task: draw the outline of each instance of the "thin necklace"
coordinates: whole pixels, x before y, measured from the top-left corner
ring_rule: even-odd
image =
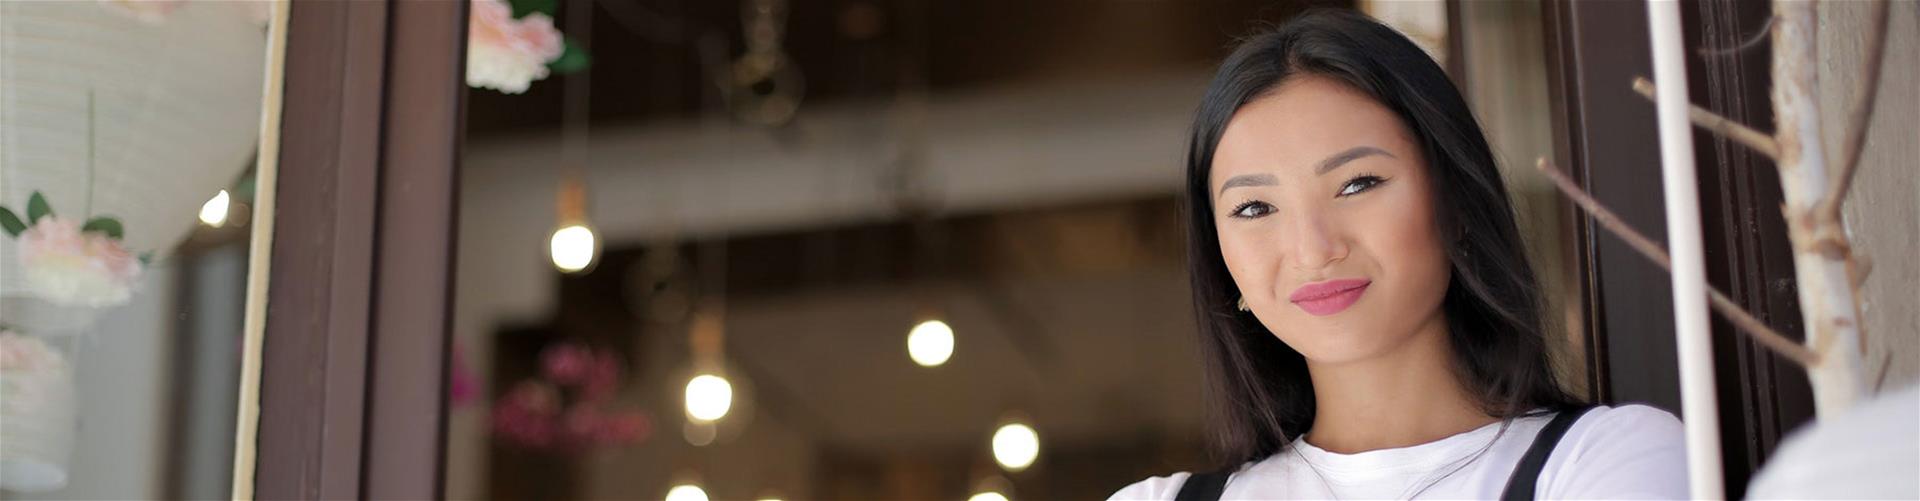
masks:
[[[1504,433],[1504,426],[1501,433],[1497,435],[1479,450],[1449,463],[1438,466],[1429,471],[1414,483],[1403,489],[1403,493],[1424,482],[1420,489],[1405,497],[1395,496],[1395,498],[1409,501],[1423,493],[1429,488],[1465,467],[1461,462],[1470,463],[1483,455]],[[1331,484],[1312,462],[1297,450],[1297,443],[1290,443],[1285,447],[1291,450],[1296,457],[1311,470],[1320,481],[1328,494],[1335,500],[1339,501],[1340,497]],[[1433,478],[1436,473],[1448,467],[1458,465],[1439,478]],[[1294,441],[1303,442],[1304,436]]]

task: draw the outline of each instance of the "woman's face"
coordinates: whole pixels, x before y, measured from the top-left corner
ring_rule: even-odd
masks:
[[[1393,112],[1359,91],[1326,77],[1298,76],[1242,107],[1229,122],[1214,156],[1209,183],[1216,228],[1224,260],[1247,305],[1266,327],[1312,363],[1331,364],[1367,359],[1401,345],[1438,316],[1449,278],[1449,263],[1434,221],[1434,199],[1426,162],[1410,131]]]

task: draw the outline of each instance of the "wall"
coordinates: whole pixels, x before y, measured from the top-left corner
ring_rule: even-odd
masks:
[[[1887,45],[1876,108],[1844,215],[1855,252],[1870,257],[1873,270],[1863,286],[1864,303],[1862,314],[1867,335],[1865,362],[1869,384],[1885,370],[1885,388],[1899,388],[1920,381],[1920,304],[1916,304],[1915,293],[1920,283],[1920,191],[1920,140],[1915,139],[1920,127],[1920,45],[1916,27],[1920,23],[1920,2],[1891,1]],[[1819,85],[1822,135],[1831,152],[1838,150],[1846,135],[1848,108],[1864,63],[1869,2],[1822,2],[1819,9]]]

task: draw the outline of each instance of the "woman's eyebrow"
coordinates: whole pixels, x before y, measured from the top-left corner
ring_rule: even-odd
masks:
[[[1272,186],[1277,184],[1277,178],[1271,174],[1244,174],[1231,177],[1225,181],[1216,196],[1216,198],[1225,193],[1228,189],[1245,186]]]
[[[1369,146],[1357,146],[1331,156],[1321,161],[1315,169],[1315,175],[1321,175],[1357,159],[1375,155],[1382,155],[1392,158],[1397,158],[1392,154],[1380,148]]]
[[[1383,149],[1372,146],[1357,146],[1330,156],[1319,162],[1315,169],[1315,174],[1319,176],[1357,159],[1375,155],[1380,155],[1394,158],[1398,157]],[[1277,184],[1277,178],[1271,174],[1258,173],[1238,175],[1229,178],[1224,182],[1216,195],[1216,199],[1230,188],[1249,186],[1272,186]]]

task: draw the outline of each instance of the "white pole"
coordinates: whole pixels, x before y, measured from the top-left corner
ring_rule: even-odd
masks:
[[[1691,125],[1688,118],[1688,105],[1679,4],[1672,0],[1655,0],[1648,2],[1648,16],[1652,47],[1658,127],[1662,162],[1662,176],[1669,249],[1672,261],[1672,290],[1691,495],[1694,499],[1720,499],[1724,497],[1717,411],[1710,343],[1703,249]]]

